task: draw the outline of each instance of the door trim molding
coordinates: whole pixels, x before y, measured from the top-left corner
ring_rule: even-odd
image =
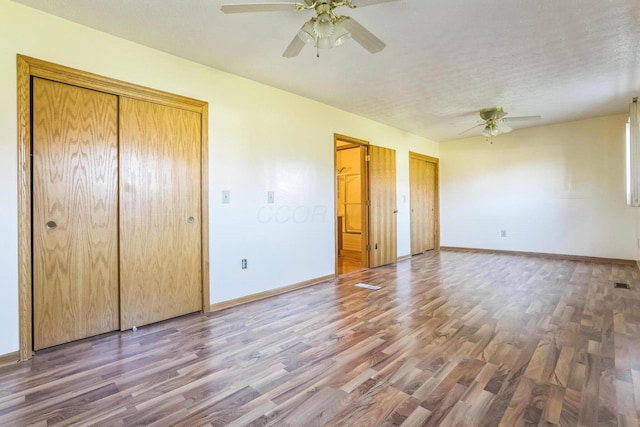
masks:
[[[415,159],[422,160],[428,162],[433,163],[435,167],[435,192],[434,223],[434,228],[435,250],[438,250],[440,247],[440,210],[439,187],[439,158],[433,157],[410,151],[409,152],[409,159],[413,158]]]
[[[32,272],[31,193],[32,189],[31,168],[31,77],[37,77],[116,95],[123,96],[196,112],[201,113],[201,232],[202,258],[201,262],[202,276],[202,310],[207,313],[210,308],[208,219],[208,103],[202,101],[165,92],[71,68],[18,54],[17,59],[17,132],[18,154],[18,260],[19,328],[19,352],[20,360],[30,359],[33,353],[32,304]]]
[[[409,157],[412,158],[418,159],[437,164],[439,164],[439,158],[434,157],[414,152],[410,151],[409,152]]]
[[[339,140],[350,144],[357,145],[370,145],[369,141],[364,140],[344,135],[340,134],[334,133],[334,143],[335,143]]]

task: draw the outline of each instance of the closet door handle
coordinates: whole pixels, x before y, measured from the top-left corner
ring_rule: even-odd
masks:
[[[190,225],[191,224],[195,222],[195,218],[193,216],[189,216],[187,219],[187,221]]]
[[[57,228],[57,223],[54,221],[48,221],[46,224],[47,231],[48,230],[53,230]]]

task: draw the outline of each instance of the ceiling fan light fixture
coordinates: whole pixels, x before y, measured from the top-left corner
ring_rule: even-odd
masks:
[[[344,26],[342,19],[334,24],[334,31],[333,35],[334,41],[333,43],[334,47],[342,46],[347,40],[351,38],[351,34]]]
[[[482,132],[482,136],[486,137],[490,137],[499,135],[502,132],[499,128],[494,125],[487,125]]]
[[[318,38],[316,42],[316,47],[322,49],[329,49],[334,47],[332,37],[325,37],[321,38]]]
[[[318,38],[328,38],[333,34],[334,30],[334,25],[333,20],[329,13],[324,12],[318,15],[313,24],[314,31]]]
[[[314,30],[314,23],[310,20],[305,23],[298,32],[298,37],[305,43],[309,44],[315,42],[316,38]]]

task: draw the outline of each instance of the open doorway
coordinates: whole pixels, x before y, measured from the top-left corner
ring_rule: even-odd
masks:
[[[337,244],[336,253],[336,273],[340,275],[363,269],[368,267],[368,211],[367,158],[368,142],[340,135],[334,135],[335,149],[336,181],[336,240]]]

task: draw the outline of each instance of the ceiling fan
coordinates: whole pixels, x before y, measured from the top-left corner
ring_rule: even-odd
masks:
[[[486,137],[491,138],[498,135],[510,132],[514,130],[504,122],[537,120],[543,118],[540,116],[529,116],[505,117],[508,113],[504,111],[502,107],[491,107],[482,109],[478,112],[482,121],[470,128],[460,133],[459,136],[481,126],[485,126],[481,134]]]
[[[371,53],[377,53],[385,48],[386,44],[351,17],[336,14],[334,9],[341,6],[352,8],[350,9],[398,0],[301,0],[301,3],[289,2],[280,2],[245,4],[228,4],[222,5],[221,10],[225,13],[296,11],[315,10],[316,16],[305,22],[282,55],[288,58],[297,56],[306,44],[313,44],[316,49],[319,58],[319,48],[331,48],[343,45],[350,37]]]

